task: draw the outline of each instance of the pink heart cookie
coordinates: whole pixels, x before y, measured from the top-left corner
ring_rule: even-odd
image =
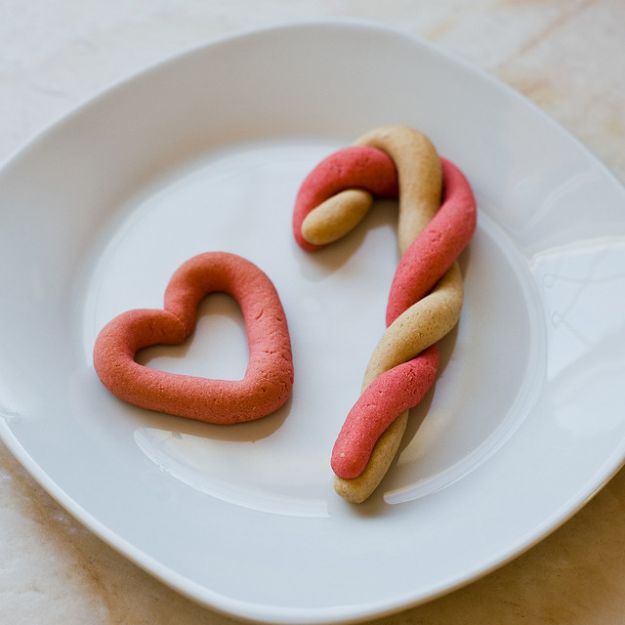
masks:
[[[293,381],[293,367],[290,339],[285,315],[278,294],[268,276],[252,263],[234,254],[216,252],[197,255],[186,262],[175,272],[166,289],[163,309],[137,309],[122,313],[107,324],[98,335],[94,349],[94,365],[101,382],[118,398],[141,407],[217,424],[232,424],[257,419],[272,413],[284,404],[291,392]],[[205,296],[215,292],[227,293],[238,301],[243,315],[249,346],[249,362],[244,378],[236,381],[212,379],[169,373],[142,366],[135,361],[135,355],[141,349],[155,345],[174,345],[182,343],[193,331],[196,325],[198,305]]]

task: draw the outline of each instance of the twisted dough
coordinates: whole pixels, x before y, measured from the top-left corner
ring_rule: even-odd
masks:
[[[398,179],[399,189],[398,241],[402,257],[394,278],[387,307],[387,329],[373,352],[364,377],[362,395],[348,416],[333,450],[332,465],[336,475],[335,490],[350,502],[359,503],[368,498],[383,478],[397,452],[407,423],[408,409],[418,403],[434,382],[438,366],[438,350],[435,343],[447,334],[458,321],[463,299],[462,276],[455,259],[468,243],[475,228],[475,202],[469,186],[461,172],[446,160],[442,164],[431,142],[419,132],[403,126],[388,126],[371,131],[358,140],[355,147],[340,151],[324,160],[304,181],[297,198],[293,221],[295,237],[304,249],[312,251],[345,235],[363,218],[373,201],[373,195],[394,196]],[[443,171],[445,180],[445,202],[438,213]]]

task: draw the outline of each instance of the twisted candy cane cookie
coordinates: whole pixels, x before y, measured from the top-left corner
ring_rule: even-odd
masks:
[[[388,300],[386,319],[387,329],[372,354],[364,377],[362,394],[350,412],[338,437],[332,453],[332,467],[336,475],[335,490],[350,502],[359,503],[367,499],[383,478],[397,452],[407,423],[408,409],[420,401],[435,381],[439,358],[437,344],[458,322],[463,298],[462,276],[456,258],[468,243],[475,229],[476,207],[472,191],[462,173],[450,162],[439,158],[430,141],[416,130],[400,126],[388,126],[371,131],[359,139],[354,147],[339,150],[320,163],[305,179],[297,196],[293,220],[294,237],[304,250],[313,251],[342,237],[358,224],[373,203],[373,196],[399,197],[398,242],[402,256],[393,280]]]

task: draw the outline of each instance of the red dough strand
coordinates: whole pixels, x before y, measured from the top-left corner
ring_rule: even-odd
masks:
[[[400,260],[392,282],[387,305],[386,321],[387,327],[405,310],[428,293],[436,283],[446,272],[469,242],[476,227],[476,207],[472,191],[466,179],[460,170],[448,160],[441,158],[443,173],[443,202],[438,212],[408,248]]]
[[[385,153],[374,148],[364,147],[347,147],[332,154],[319,163],[304,180],[297,195],[293,216],[293,234],[299,246],[309,252],[318,250],[321,246],[311,244],[304,239],[301,232],[303,221],[312,210],[329,198],[346,189],[359,188],[381,197],[397,198],[398,188],[397,172],[393,161]]]
[[[277,293],[269,278],[257,267],[242,257],[232,254],[217,252],[198,255],[183,264],[174,274],[166,290],[164,309],[143,309],[126,311],[109,322],[98,335],[94,350],[94,366],[103,384],[119,398],[141,407],[218,424],[230,424],[253,420],[267,415],[279,408],[289,396],[293,381],[293,369],[290,340],[285,315]],[[248,337],[249,361],[244,379],[236,381],[220,380],[168,373],[140,365],[134,359],[137,351],[156,344],[173,345],[182,343],[193,331],[196,324],[197,306],[206,295],[214,292],[227,293],[237,300],[242,312]]]
[[[375,443],[397,416],[420,402],[434,383],[437,374],[439,362],[439,350],[435,344],[415,358],[392,369],[377,377],[365,390],[349,413],[336,441],[332,452],[331,465],[334,472],[342,478],[351,479],[359,476],[367,465]]]
[[[387,327],[403,312],[428,293],[448,270],[469,242],[476,226],[476,206],[472,191],[462,172],[448,160],[441,159],[443,171],[443,202],[436,215],[416,238],[401,258],[394,276],[388,299],[386,321]],[[389,370],[376,378],[364,391],[348,415],[334,446],[331,463],[334,471],[340,478],[351,479],[358,477],[366,467],[376,442],[398,415],[418,404],[435,382],[439,363],[439,352],[437,346],[433,345],[413,359]],[[340,191],[352,188],[364,189],[378,196],[396,198],[398,194],[397,172],[392,159],[383,151],[369,147],[350,147],[335,152],[322,161],[304,180],[297,197],[293,220],[293,230],[296,241],[306,251],[318,250],[320,246],[310,244],[303,238],[301,230],[306,215],[323,202]]]

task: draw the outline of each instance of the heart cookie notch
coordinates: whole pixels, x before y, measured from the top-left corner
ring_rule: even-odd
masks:
[[[283,405],[290,395],[293,383],[293,368],[291,346],[286,317],[276,289],[267,275],[254,264],[237,255],[223,252],[210,252],[195,256],[179,267],[172,277],[165,292],[163,309],[135,309],[120,314],[107,324],[98,335],[94,349],[94,367],[101,381],[115,396],[140,407],[217,424],[233,424],[258,419],[273,412]],[[195,330],[198,305],[206,295],[216,292],[226,293],[237,301],[241,309],[248,339],[249,360],[244,379],[234,381],[213,379],[169,373],[143,366],[135,361],[135,355],[141,349],[156,345],[179,345]]]

